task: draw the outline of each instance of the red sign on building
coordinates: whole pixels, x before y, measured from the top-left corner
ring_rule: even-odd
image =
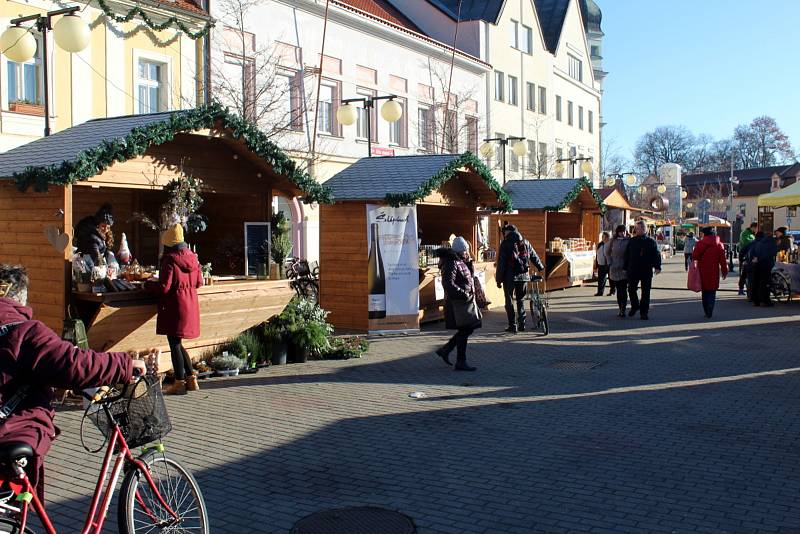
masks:
[[[374,145],[371,149],[371,156],[395,156],[395,150],[390,148],[376,147]]]

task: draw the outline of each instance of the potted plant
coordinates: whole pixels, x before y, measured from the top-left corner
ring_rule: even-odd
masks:
[[[204,379],[209,377],[213,374],[214,370],[204,361],[198,361],[193,366],[196,372],[196,377],[199,379]]]
[[[273,279],[281,279],[284,277],[283,266],[285,260],[291,252],[292,248],[292,243],[289,234],[291,227],[289,222],[281,211],[272,216],[271,223],[271,231],[272,237],[270,245],[270,250],[272,259],[275,265],[275,271],[271,272]]]
[[[327,349],[329,345],[327,328],[324,323],[314,322],[305,323],[299,322],[294,324],[289,333],[291,341],[295,348],[294,355],[294,359],[295,363],[305,363],[309,358],[318,357]]]
[[[204,284],[209,286],[213,284],[212,273],[212,263],[206,263],[201,266],[201,270],[202,276],[204,280]]]
[[[262,335],[267,347],[266,347],[272,365],[283,365],[287,363],[288,337],[286,326],[279,315],[273,317],[263,325]]]
[[[268,279],[270,272],[269,259],[270,261],[270,244],[269,240],[265,240],[261,245],[262,255],[257,267],[257,279],[261,280]]]
[[[216,376],[234,376],[238,375],[241,367],[243,366],[244,362],[241,358],[229,354],[228,351],[224,351],[221,355],[216,356],[210,360],[209,365],[214,369]]]
[[[240,374],[253,374],[258,372],[257,362],[264,359],[265,348],[263,342],[255,330],[251,329],[240,334],[235,340],[235,344],[239,348],[239,352],[244,358],[245,362],[240,370]]]
[[[359,336],[344,336],[332,338],[329,349],[323,355],[324,359],[344,359],[359,358],[368,351],[369,344],[368,340]]]
[[[44,106],[25,99],[19,99],[15,101],[9,102],[9,111],[19,113],[38,116],[44,116]]]

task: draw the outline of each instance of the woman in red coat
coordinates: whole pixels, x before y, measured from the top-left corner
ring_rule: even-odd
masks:
[[[199,388],[189,355],[182,344],[182,339],[194,339],[200,336],[200,319],[197,289],[203,285],[200,267],[197,257],[184,241],[183,226],[176,224],[161,234],[161,242],[164,248],[159,274],[158,289],[160,296],[157,320],[157,334],[166,335],[169,343],[175,379],[173,386],[163,391],[168,394],[184,394],[188,391],[195,391]]]
[[[718,236],[714,233],[714,229],[709,227],[701,230],[703,237],[701,241],[696,244],[692,254],[692,259],[698,262],[698,268],[700,273],[702,293],[702,302],[706,317],[711,318],[713,313],[716,297],[716,292],[719,288],[721,272],[722,279],[726,278],[728,271],[725,249]]]

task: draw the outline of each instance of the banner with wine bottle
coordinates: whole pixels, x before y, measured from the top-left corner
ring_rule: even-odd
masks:
[[[369,327],[370,333],[413,331],[419,330],[419,287],[417,225],[416,206],[393,207],[367,204],[367,211]]]

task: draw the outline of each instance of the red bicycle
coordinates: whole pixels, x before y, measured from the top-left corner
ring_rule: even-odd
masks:
[[[131,384],[127,384],[118,389],[103,388],[94,396],[83,393],[90,402],[84,413],[81,425],[81,439],[87,451],[96,453],[106,447],[102,468],[81,534],[100,534],[119,478],[124,473],[118,503],[118,530],[124,534],[147,533],[190,533],[207,534],[209,530],[206,507],[198,485],[191,473],[165,454],[165,449],[160,440],[171,429],[158,378],[146,376]],[[24,470],[33,454],[31,447],[23,443],[8,442],[0,445],[0,511],[0,534],[34,533],[28,526],[31,507],[37,515],[47,534],[57,534]],[[84,436],[84,424],[88,421],[102,433],[102,443],[96,448],[88,447]],[[131,449],[146,444],[141,455],[135,456]],[[110,472],[109,483],[104,483]]]

